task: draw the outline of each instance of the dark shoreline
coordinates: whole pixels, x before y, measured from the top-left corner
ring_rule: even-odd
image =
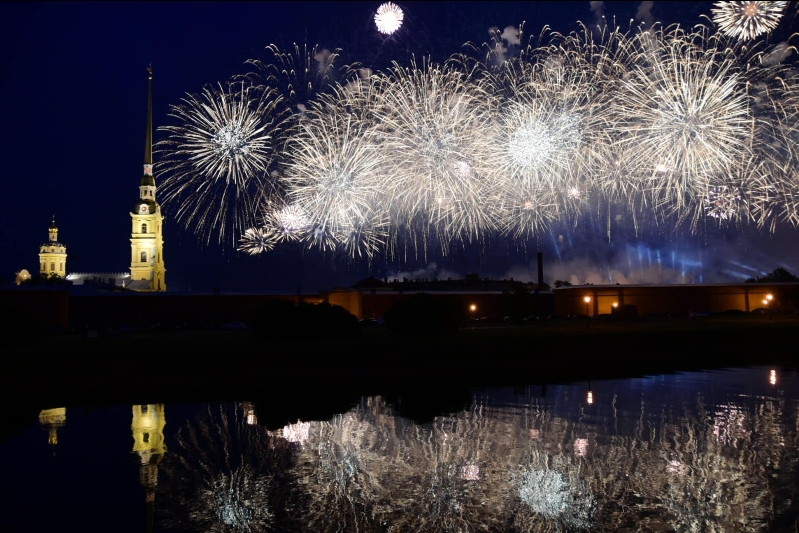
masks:
[[[692,321],[671,319],[633,323],[607,323],[573,320],[526,327],[470,328],[450,337],[424,338],[397,338],[381,328],[363,330],[358,338],[275,342],[254,338],[249,331],[141,333],[88,340],[76,335],[47,338],[33,346],[2,349],[0,386],[19,408],[4,412],[0,441],[36,421],[39,410],[54,407],[91,407],[161,403],[198,403],[220,401],[253,401],[261,423],[272,429],[297,420],[325,419],[347,410],[363,396],[379,395],[396,404],[404,415],[421,422],[462,408],[475,388],[498,386],[528,386],[613,379],[727,367],[772,366],[787,369],[798,368],[795,345],[799,332],[799,316],[710,318]]]

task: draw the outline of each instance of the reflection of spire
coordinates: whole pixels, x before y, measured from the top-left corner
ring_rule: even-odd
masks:
[[[65,406],[60,408],[57,408],[42,410],[39,415],[39,420],[40,424],[48,429],[48,443],[54,447],[58,442],[57,428],[58,429],[66,424],[66,410]]]
[[[138,454],[140,462],[140,482],[146,492],[147,513],[146,526],[146,531],[152,531],[154,516],[154,502],[158,479],[158,465],[162,460],[166,450],[163,433],[165,425],[164,404],[134,405],[131,411],[133,415],[131,429],[134,442],[132,451]]]

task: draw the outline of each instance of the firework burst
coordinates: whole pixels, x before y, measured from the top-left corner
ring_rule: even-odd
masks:
[[[789,2],[785,1],[725,1],[713,3],[715,7],[711,9],[713,20],[718,26],[721,32],[730,37],[742,40],[751,40],[762,34],[770,32],[776,28]]]
[[[686,34],[677,28],[669,32],[659,32],[655,37],[658,46],[653,50],[650,41],[640,41],[641,54],[640,65],[635,67],[630,78],[623,81],[614,109],[619,122],[617,128],[620,134],[615,144],[636,161],[636,173],[648,182],[655,206],[674,205],[680,208],[708,190],[712,178],[725,172],[749,149],[752,119],[749,109],[746,88],[736,57],[727,49],[718,47],[717,39],[706,37],[704,33]]]
[[[379,32],[386,35],[390,35],[397,31],[401,26],[404,18],[404,13],[397,5],[391,2],[387,2],[379,6],[374,18],[376,26]]]
[[[251,228],[246,230],[239,242],[238,250],[252,255],[256,255],[271,251],[275,246],[278,240],[275,234],[268,228]]]
[[[376,148],[377,140],[353,116],[332,112],[323,104],[314,104],[309,112],[313,118],[299,125],[299,133],[290,140],[288,152],[291,156],[287,163],[285,180],[288,186],[288,198],[308,216],[310,230],[308,234],[309,242],[324,249],[335,249],[356,230],[363,238],[364,249],[371,249],[376,228],[374,222],[382,217],[378,194],[379,189],[377,180],[381,170],[386,170],[380,153]],[[354,244],[348,247],[352,251]]]
[[[380,74],[378,100],[373,113],[376,132],[380,139],[380,150],[390,162],[382,184],[386,207],[397,223],[408,228],[434,226],[445,241],[456,237],[475,238],[494,227],[494,190],[480,155],[485,151],[485,133],[491,125],[491,106],[487,102],[488,97],[475,85],[469,83],[466,75],[450,67],[417,66],[415,62],[409,68],[403,68],[396,64],[389,72]]]
[[[171,106],[170,115],[179,121],[178,125],[161,127],[169,136],[155,147],[162,153],[164,173],[167,177],[159,189],[165,204],[177,205],[176,218],[188,228],[193,230],[207,243],[216,232],[220,243],[230,234],[234,243],[239,233],[254,225],[254,201],[267,185],[268,170],[275,156],[274,138],[284,122],[279,111],[281,97],[271,92],[256,92],[243,83],[235,83],[228,86],[207,87],[198,95],[188,95],[179,106]]]

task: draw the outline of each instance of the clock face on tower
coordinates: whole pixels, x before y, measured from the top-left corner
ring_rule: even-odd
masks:
[[[148,212],[148,206],[146,205],[141,205],[140,208],[140,212],[143,214],[147,214]]]

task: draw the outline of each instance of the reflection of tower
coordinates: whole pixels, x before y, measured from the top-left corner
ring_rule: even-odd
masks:
[[[154,517],[154,501],[158,478],[158,465],[162,460],[166,450],[163,432],[165,425],[164,406],[160,404],[154,405],[134,405],[131,411],[133,415],[131,429],[134,442],[132,451],[138,454],[140,461],[140,481],[146,492],[147,512],[147,531],[151,530]]]
[[[58,229],[55,223],[55,216],[53,216],[52,224],[48,231],[49,233],[49,240],[40,246],[40,251],[39,255],[40,263],[40,277],[46,277],[56,275],[62,278],[66,278],[66,258],[67,260],[66,246],[62,243],[58,242]]]
[[[160,206],[156,201],[156,185],[153,174],[152,137],[152,67],[148,68],[149,80],[147,121],[143,178],[140,182],[140,197],[130,215],[132,220],[131,249],[131,282],[130,289],[144,291],[166,291],[165,270],[163,255],[163,245],[162,226],[164,218],[161,213]]]
[[[66,424],[66,410],[65,406],[60,408],[57,408],[42,410],[39,415],[39,421],[42,426],[48,429],[48,443],[54,447],[58,442],[57,428],[58,429]]]

